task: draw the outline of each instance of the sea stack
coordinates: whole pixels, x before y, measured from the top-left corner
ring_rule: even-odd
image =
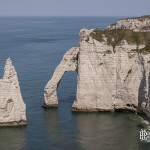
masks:
[[[76,67],[72,70],[77,71],[77,90],[76,99],[72,107],[72,111],[82,111],[87,112],[104,111],[127,110],[138,112],[138,111],[143,112],[148,112],[150,103],[149,97],[150,95],[150,85],[149,87],[150,79],[150,16],[145,16],[141,17],[121,20],[114,24],[108,26],[105,30],[95,29],[82,29],[80,32],[80,38],[79,47],[76,48],[76,52],[75,57],[69,57],[72,59],[66,59],[69,64],[75,61]],[[50,106],[53,102],[58,103],[56,92],[57,87],[61,78],[65,71],[71,71],[66,67],[64,57],[63,59],[57,68],[52,78],[48,83],[45,89],[45,103]],[[66,54],[70,52],[70,50],[63,56],[66,57]],[[63,70],[60,74],[58,70]],[[59,76],[58,80],[55,79]]]
[[[15,69],[10,58],[8,58],[5,65],[3,78],[1,79],[0,80],[0,126],[15,126],[24,125],[27,123],[26,114],[26,106],[23,100],[20,89],[17,73],[15,70]]]

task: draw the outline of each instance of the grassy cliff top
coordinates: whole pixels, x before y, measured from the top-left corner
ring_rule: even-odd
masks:
[[[120,44],[122,40],[126,40],[128,43],[129,44],[136,44],[138,49],[138,45],[145,44],[145,49],[144,47],[143,51],[150,51],[150,32],[135,32],[131,30],[125,29],[118,29],[110,30],[108,29],[104,30],[96,29],[89,35],[93,38],[98,41],[102,42],[104,41],[104,37],[108,38],[107,39],[107,44],[112,46],[114,50],[117,45],[121,45]]]

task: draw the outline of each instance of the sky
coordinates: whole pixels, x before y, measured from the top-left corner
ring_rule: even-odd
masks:
[[[0,0],[0,16],[133,16],[150,15],[150,0]]]

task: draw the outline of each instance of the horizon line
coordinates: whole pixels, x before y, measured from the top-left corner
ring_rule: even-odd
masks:
[[[139,16],[139,15],[134,15],[125,16],[121,15],[123,16],[119,15],[113,15],[115,16],[111,15],[112,16],[106,15],[88,15],[90,16],[86,15],[0,15],[0,17],[139,17]],[[145,15],[140,15],[140,16],[143,16]]]

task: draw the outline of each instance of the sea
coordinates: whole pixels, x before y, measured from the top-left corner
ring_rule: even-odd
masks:
[[[56,67],[61,60],[65,52],[72,47],[78,45],[79,41],[79,31],[83,28],[99,28],[104,29],[108,24],[112,23],[121,18],[117,17],[0,17],[0,77],[2,77],[5,60],[10,56],[18,74],[22,94],[24,101],[26,104],[28,125],[23,127],[0,127],[0,150],[150,150],[150,143],[142,143],[139,138],[140,123],[137,115],[133,113],[127,112],[103,113],[105,112],[93,113],[74,113],[71,111],[71,107],[76,95],[76,86],[77,74],[74,72],[66,72],[58,88],[58,93],[59,104],[58,109],[44,109],[41,107],[44,102],[43,93],[44,95],[44,88],[46,84],[51,77]]]

